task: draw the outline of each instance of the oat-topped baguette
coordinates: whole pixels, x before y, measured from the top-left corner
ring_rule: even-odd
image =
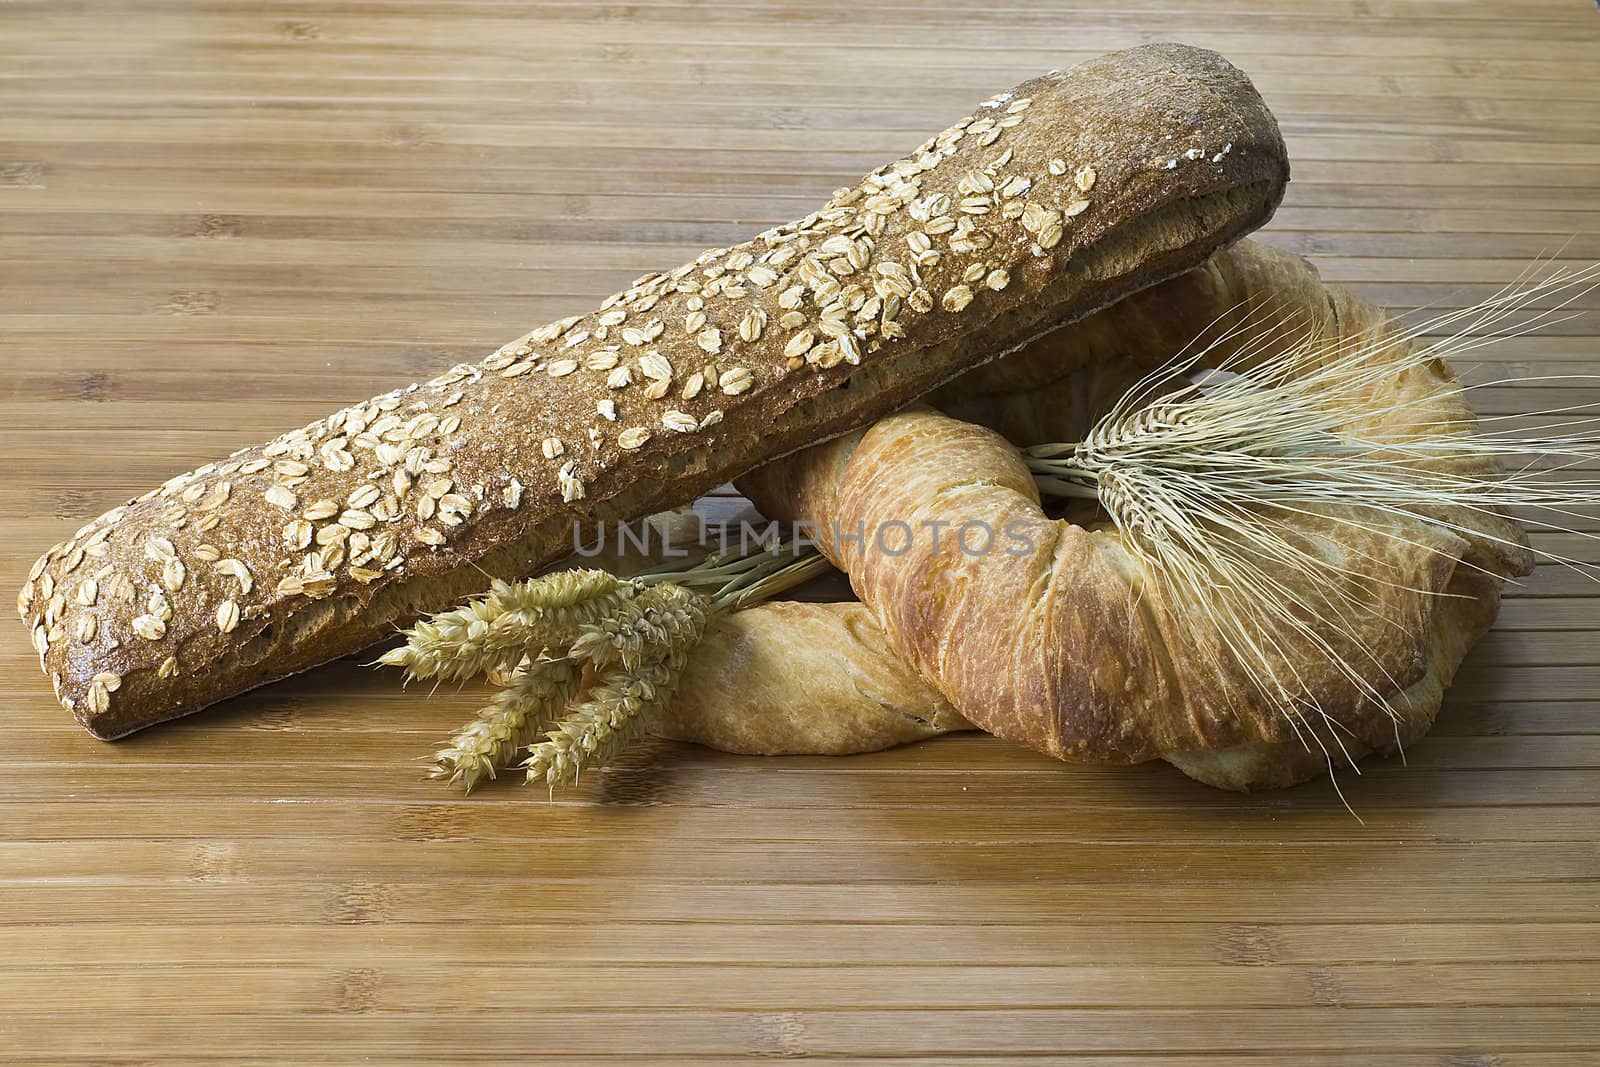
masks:
[[[1244,75],[1212,52],[1161,44],[1113,54],[1033,80],[982,103],[974,113],[800,220],[637,282],[590,313],[542,326],[481,362],[379,397],[181,476],[93,521],[37,561],[18,603],[58,697],[94,735],[111,739],[364,647],[422,611],[439,608],[487,585],[486,574],[519,576],[563,553],[572,521],[632,517],[688,500],[750,467],[866,422],[1055,326],[1191,267],[1267,219],[1281,197],[1288,169],[1276,124]]]

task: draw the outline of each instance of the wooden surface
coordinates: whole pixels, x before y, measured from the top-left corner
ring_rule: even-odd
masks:
[[[1542,566],[1473,656],[1435,733],[1409,757],[1343,779],[1357,822],[1326,783],[1250,799],[1210,792],[1167,769],[1073,770],[986,739],[954,739],[872,757],[760,761],[659,744],[553,803],[508,781],[465,800],[422,778],[413,761],[474,708],[473,693],[401,691],[393,680],[344,663],[114,746],[90,740],[49,698],[20,625],[0,626],[0,1059],[113,1062],[511,1059],[700,1064],[816,1054],[851,1063],[1247,1064],[1552,1067],[1595,1063],[1599,1040],[1600,597],[1584,578]],[[177,471],[493,346],[533,324],[584,308],[631,277],[791,217],[1021,77],[1114,47],[1171,36],[1220,49],[1252,74],[1284,124],[1296,177],[1266,240],[1314,256],[1328,276],[1392,307],[1479,299],[1543,253],[1600,260],[1600,18],[1591,2],[1372,0],[968,4],[945,0],[585,4],[463,0],[327,2],[9,0],[0,6],[0,586],[14,590],[37,552],[104,509]],[[1504,345],[1498,357],[1518,373],[1600,372],[1599,317]],[[1600,398],[1599,391],[1526,387],[1485,394],[1491,412]],[[1545,538],[1544,546],[1597,555],[1574,538]]]

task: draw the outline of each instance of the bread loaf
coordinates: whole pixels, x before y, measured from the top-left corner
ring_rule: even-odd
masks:
[[[1244,75],[1214,53],[1160,44],[1117,53],[1033,80],[982,103],[973,114],[799,220],[636,283],[590,312],[538,328],[475,365],[462,365],[184,474],[90,522],[35,563],[17,604],[59,700],[95,735],[111,739],[359,649],[392,632],[395,625],[483,588],[489,575],[520,576],[563,553],[574,521],[628,518],[688,500],[749,468],[870,420],[1062,323],[1193,266],[1271,216],[1288,175],[1277,126]]]

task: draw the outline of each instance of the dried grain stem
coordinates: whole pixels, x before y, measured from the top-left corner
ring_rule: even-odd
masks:
[[[461,784],[467,793],[485,778],[494,778],[497,770],[510,766],[517,753],[553,723],[577,693],[582,673],[580,664],[570,658],[536,662],[517,672],[506,686],[436,755],[430,776]]]
[[[583,628],[608,615],[637,593],[639,586],[602,570],[567,570],[516,583],[496,580],[486,595],[468,601],[459,608],[437,614],[414,625],[407,633],[407,643],[381,656],[378,663],[406,668],[409,677],[457,681],[509,671],[522,661],[552,650],[562,654]]]
[[[1030,448],[1027,459],[1044,493],[1098,497],[1172,614],[1204,627],[1224,651],[1209,666],[1241,668],[1257,691],[1295,725],[1326,718],[1285,649],[1307,648],[1384,709],[1393,680],[1374,676],[1377,656],[1356,639],[1360,622],[1378,619],[1372,604],[1351,590],[1373,581],[1368,557],[1339,563],[1311,550],[1293,524],[1307,515],[1404,541],[1403,521],[1465,538],[1511,545],[1482,526],[1513,508],[1531,510],[1536,526],[1570,531],[1563,519],[1600,503],[1600,482],[1571,477],[1571,466],[1600,462],[1600,440],[1578,436],[1539,437],[1489,431],[1458,419],[1445,424],[1419,418],[1418,406],[1439,400],[1430,389],[1403,400],[1394,385],[1412,373],[1432,373],[1432,365],[1547,324],[1600,283],[1600,265],[1510,286],[1480,305],[1447,314],[1407,330],[1384,327],[1338,341],[1319,338],[1291,316],[1248,323],[1218,337],[1203,337],[1131,388],[1080,442]],[[1259,331],[1224,360],[1213,354],[1248,328]],[[1535,303],[1552,298],[1556,306],[1538,310]],[[1588,570],[1573,560],[1540,554]]]
[[[596,622],[584,625],[571,647],[572,655],[588,659],[596,668],[607,668],[619,663],[631,670],[642,663],[663,658],[668,651],[696,638],[703,630],[710,605],[707,598],[681,585],[669,583],[654,586],[631,600],[618,605],[614,613]]]
[[[736,610],[787,589],[827,568],[819,553],[790,544],[745,556],[729,554],[622,579],[602,570],[564,570],[519,583],[494,582],[488,594],[414,625],[405,644],[380,658],[381,664],[404,667],[410,676],[460,681],[481,674],[493,680],[509,675],[508,685],[436,755],[433,776],[461,783],[468,789],[513,763],[514,755],[545,730],[549,740],[532,746],[528,774],[554,785],[575,779],[580,767],[602,765],[629,743],[670,701],[689,657],[713,615]],[[575,707],[585,666],[600,676]]]
[[[676,692],[692,648],[699,638],[698,630],[680,648],[674,647],[664,658],[632,667],[614,668],[604,673],[588,693],[587,698],[547,733],[547,740],[532,746],[524,763],[528,782],[543,782],[550,788],[575,781],[583,768],[604,766],[641,735],[668,706]]]

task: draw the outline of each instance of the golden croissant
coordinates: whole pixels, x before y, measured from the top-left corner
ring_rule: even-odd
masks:
[[[1246,241],[1187,275],[1145,291],[965,378],[930,399],[942,409],[912,409],[765,467],[739,484],[765,515],[813,524],[821,552],[846,573],[878,631],[855,608],[762,606],[720,621],[661,731],[743,751],[805,751],[806,731],[749,696],[751,653],[782,647],[786,613],[800,614],[790,648],[834,650],[836,667],[763,667],[843,691],[809,738],[820,751],[878,747],[962,724],[949,708],[987,731],[1065,760],[1126,763],[1163,757],[1203,782],[1238,789],[1292,784],[1337,763],[1409,743],[1429,729],[1457,665],[1494,619],[1503,578],[1527,572],[1532,564],[1521,528],[1493,508],[1456,509],[1443,524],[1396,512],[1380,522],[1335,506],[1307,507],[1276,521],[1295,558],[1266,560],[1259,572],[1305,616],[1262,638],[1252,658],[1203,601],[1224,594],[1158,574],[1129,544],[1129,535],[1093,508],[1048,516],[1018,444],[1078,440],[1153,368],[1165,366],[1201,332],[1219,338],[1188,362],[1195,371],[1273,357],[1285,322],[1295,322],[1298,352],[1359,364],[1369,405],[1346,414],[1350,430],[1399,441],[1472,433],[1475,423],[1461,388],[1442,361],[1422,361],[1380,309],[1320,280],[1307,262]],[[1027,552],[967,552],[952,538],[913,537],[899,554],[875,550],[871,531],[927,523],[1029,532]],[[897,691],[910,713],[885,718],[885,702],[859,699],[856,660],[881,666],[887,648],[921,684]],[[1434,463],[1464,475],[1492,473],[1493,456],[1475,473],[1454,453]],[[1259,677],[1264,669],[1306,704],[1297,710]],[[1305,559],[1324,560],[1327,572],[1307,583]],[[878,725],[867,730],[848,721],[852,706]]]

